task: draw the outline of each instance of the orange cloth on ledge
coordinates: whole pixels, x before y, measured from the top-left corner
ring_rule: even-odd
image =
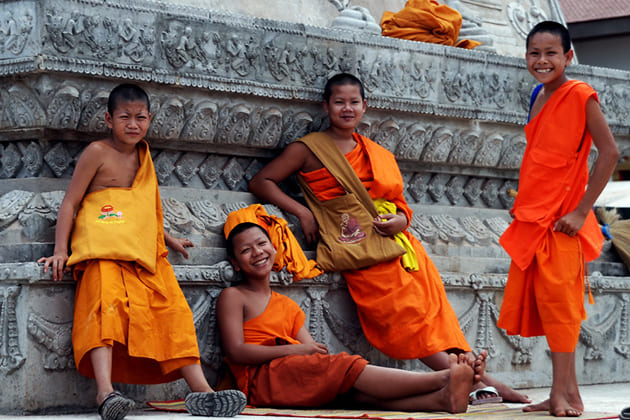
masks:
[[[401,257],[363,269],[342,272],[351,295],[357,307],[359,317],[365,336],[372,345],[392,358],[401,359],[423,358],[444,350],[455,348],[470,351],[469,346],[460,328],[457,317],[449,303],[438,271],[421,244],[412,234],[405,230],[404,234],[409,240],[416,252],[419,265],[419,271],[407,272],[401,263]],[[396,204],[398,210],[405,213],[409,222],[412,218],[412,212],[403,196],[403,180],[394,156],[380,145],[355,133],[356,146],[346,157],[373,199],[383,198]],[[327,200],[343,194],[343,190],[325,167],[314,171],[301,174],[319,200]]]
[[[570,79],[555,91],[540,111],[525,127],[527,141],[519,176],[519,189],[512,211],[514,219],[499,240],[501,244],[511,257],[512,261],[498,323],[507,333],[528,336],[546,335],[551,351],[566,352],[574,351],[579,333],[581,320],[585,319],[584,300],[584,263],[598,257],[603,243],[603,235],[594,214],[590,211],[581,229],[574,238],[559,232],[553,232],[553,226],[558,219],[574,210],[582,199],[588,182],[588,157],[593,139],[586,127],[586,103],[592,97],[597,98],[595,91],[585,83]]]
[[[331,355],[317,354],[284,356],[259,365],[244,365],[228,363],[237,381],[239,389],[247,395],[249,404],[257,406],[290,407],[318,407],[331,402],[338,396],[350,390],[368,362],[358,355],[352,356],[345,353]],[[244,342],[249,344],[264,345],[290,345],[300,343],[296,338],[305,321],[305,314],[292,299],[273,291],[267,306],[261,314],[243,323]]]
[[[280,271],[283,267],[287,266],[287,271],[293,275],[293,280],[298,281],[304,278],[312,278],[324,273],[317,265],[315,261],[307,258],[292,232],[288,227],[287,220],[273,215],[268,215],[263,206],[259,204],[252,204],[252,205],[230,213],[224,226],[224,233],[226,238],[234,227],[241,223],[249,222],[257,224],[265,229],[268,233],[271,239],[272,244],[277,252],[273,267],[273,271]]]
[[[156,175],[147,145],[143,142],[139,144],[139,154],[141,165],[131,188],[110,188],[89,194],[93,197],[103,196],[116,200],[118,193],[127,194],[131,190],[138,203],[154,202],[152,210],[142,209],[153,218],[156,229],[152,232],[146,233],[136,240],[137,246],[155,250],[153,274],[137,262],[106,259],[105,248],[100,259],[84,259],[74,265],[74,276],[77,281],[74,309],[74,321],[72,334],[75,362],[80,373],[89,377],[95,377],[88,351],[98,347],[113,347],[112,381],[117,382],[143,384],[164,383],[180,378],[179,368],[200,362],[199,353],[192,313],[175,277],[172,267],[166,258],[168,252],[164,242],[163,217]],[[87,243],[73,234],[73,253],[82,254],[81,245]],[[132,219],[124,219],[135,209],[128,207],[121,213],[127,227]],[[113,250],[120,243],[120,239],[111,235],[107,238]],[[90,235],[90,229],[81,229],[82,234]]]
[[[424,42],[440,44],[470,49],[480,46],[481,42],[470,40],[458,40],[459,32],[462,25],[462,16],[458,11],[446,5],[440,5],[436,0],[409,0],[403,9],[396,13],[386,11],[381,19],[382,35],[392,37]]]

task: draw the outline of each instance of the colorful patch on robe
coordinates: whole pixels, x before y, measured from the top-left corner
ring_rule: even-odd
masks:
[[[123,211],[116,211],[113,205],[107,204],[102,206],[98,218],[97,222],[114,223],[124,223],[123,216]]]
[[[341,221],[340,225],[341,235],[338,239],[340,243],[352,244],[360,242],[367,237],[367,233],[361,230],[361,228],[357,220],[345,212],[341,217]]]

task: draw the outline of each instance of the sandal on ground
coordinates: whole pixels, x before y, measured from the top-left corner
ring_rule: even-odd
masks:
[[[98,413],[103,420],[122,420],[135,405],[134,401],[124,396],[119,391],[113,391],[107,395],[98,408]]]
[[[486,404],[493,403],[498,403],[503,401],[502,397],[499,394],[495,387],[491,386],[487,386],[473,391],[469,394],[469,404],[474,405]]]
[[[619,419],[626,420],[630,420],[630,407],[623,408],[619,415]]]
[[[185,407],[190,414],[196,416],[223,417],[232,417],[237,415],[242,412],[246,405],[246,397],[240,390],[227,390],[212,392],[197,392],[189,393],[185,399]]]

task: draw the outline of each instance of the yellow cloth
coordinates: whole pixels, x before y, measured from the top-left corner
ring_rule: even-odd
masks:
[[[470,49],[482,44],[477,41],[467,39],[458,41],[459,32],[462,25],[462,16],[458,11],[446,5],[440,5],[436,0],[409,0],[403,9],[396,13],[386,11],[381,19],[382,35],[410,40],[440,44]]]
[[[282,218],[272,215],[268,215],[263,206],[259,204],[253,204],[245,208],[230,213],[228,216],[224,226],[224,233],[226,238],[234,227],[241,223],[250,222],[258,225],[264,228],[268,233],[271,239],[272,244],[277,252],[273,267],[274,271],[280,271],[283,267],[287,266],[287,271],[293,275],[293,280],[298,281],[304,278],[313,278],[323,273],[315,261],[307,258],[294,235],[288,227],[287,221]]]
[[[102,258],[88,259],[82,258],[73,267],[74,277],[77,282],[74,307],[73,342],[75,362],[79,373],[89,377],[95,376],[88,351],[98,347],[113,347],[112,378],[114,382],[141,384],[164,383],[180,378],[179,368],[200,362],[198,346],[192,313],[175,277],[173,270],[166,258],[168,253],[164,240],[163,217],[157,181],[147,143],[143,142],[138,145],[141,165],[131,188],[112,188],[92,193],[85,197],[111,197],[115,205],[119,194],[132,196],[138,204],[145,207],[139,214],[133,206],[120,207],[125,223],[111,226],[125,226],[124,230],[112,228],[107,237],[112,253],[108,254],[105,244],[101,244]],[[115,231],[128,241],[125,231],[138,231],[130,224],[137,221],[143,226],[156,226],[133,240],[139,254],[152,250],[153,271],[150,271],[131,254],[131,261],[116,260],[121,239],[113,235]],[[80,234],[91,235],[88,229],[91,225],[100,228],[99,224],[89,223],[74,232],[72,245],[73,257],[87,254],[81,247],[88,242]],[[154,203],[150,212],[148,203]],[[94,214],[87,212],[93,220]]]
[[[155,170],[150,155],[147,142],[143,141],[138,144],[140,165],[132,186],[128,188],[108,188],[87,194],[82,201],[74,222],[71,243],[72,252],[67,263],[68,267],[82,261],[93,259],[107,259],[137,262],[150,272],[155,273],[157,249],[155,241],[146,241],[146,237],[155,237],[157,233],[156,207],[159,203]]]
[[[418,259],[414,248],[411,243],[403,233],[400,232],[393,236],[394,240],[405,249],[406,253],[401,257],[403,267],[408,271],[419,271],[419,266]],[[396,214],[397,208],[395,204],[384,199],[379,198],[373,200],[378,213],[381,214]]]

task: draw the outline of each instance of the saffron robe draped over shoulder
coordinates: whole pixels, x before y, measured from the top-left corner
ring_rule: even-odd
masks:
[[[109,188],[87,194],[76,220],[94,219],[101,223],[85,223],[72,235],[72,254],[75,258],[74,275],[77,285],[75,296],[73,339],[75,362],[80,373],[89,377],[95,377],[88,351],[98,347],[113,347],[112,381],[117,382],[143,384],[162,383],[181,378],[178,368],[199,362],[199,353],[192,313],[175,277],[172,267],[166,258],[168,253],[164,240],[163,217],[156,175],[147,144],[143,141],[138,145],[140,165],[131,188]],[[132,256],[126,261],[121,260],[117,248],[121,241],[131,241],[135,246],[153,250],[153,271]],[[95,234],[89,227],[109,224],[117,228],[129,226],[129,231],[118,236],[109,235],[107,239],[112,252],[108,259],[107,246],[96,238],[81,237],[102,234],[98,228]],[[139,231],[133,226],[137,221],[147,230]],[[87,251],[87,244],[98,244]],[[151,217],[151,222],[138,220]],[[98,258],[92,253],[95,248],[98,252]],[[111,203],[126,203],[120,207]]]
[[[401,262],[402,257],[377,264],[365,269],[342,272],[351,295],[357,307],[359,317],[365,336],[372,345],[390,357],[398,359],[424,358],[438,352],[454,348],[469,351],[470,347],[461,330],[456,315],[448,301],[439,273],[420,242],[405,229],[402,233],[408,238],[417,255],[419,271],[406,272]],[[397,209],[405,214],[409,222],[412,218],[412,212],[403,195],[403,181],[394,155],[373,141],[355,133],[354,137],[357,142],[357,147],[345,155],[373,199],[383,198],[396,204]],[[345,192],[325,167],[311,172],[301,174],[319,200],[327,200],[341,195]]]
[[[592,141],[591,135],[586,127],[586,103],[592,97],[598,100],[595,91],[585,83],[570,79],[555,91],[540,111],[525,127],[527,143],[519,175],[519,189],[512,211],[514,219],[499,240],[512,259],[498,324],[510,334],[518,334],[525,337],[546,335],[552,352],[573,352],[577,343],[581,321],[587,318],[584,308],[584,263],[598,257],[603,243],[603,236],[593,212],[589,212],[583,226],[574,238],[552,229],[558,219],[574,210],[582,199],[588,182],[588,158]]]
[[[256,406],[293,407],[318,407],[333,401],[336,397],[350,390],[368,362],[358,355],[352,356],[344,353],[333,355],[316,354],[284,356],[259,365],[244,365],[228,362],[240,390],[248,396],[248,403]],[[273,346],[300,344],[296,337],[305,322],[305,315],[296,303],[288,297],[272,291],[270,299],[264,311],[256,317],[244,322],[243,326],[244,342],[250,344]]]

